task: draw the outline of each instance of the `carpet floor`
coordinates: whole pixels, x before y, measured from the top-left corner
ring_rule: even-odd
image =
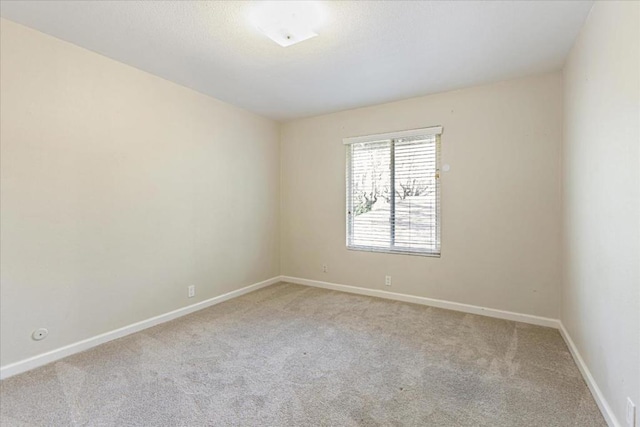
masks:
[[[607,426],[557,330],[429,307],[289,284],[280,283],[112,342],[0,382],[0,425],[5,426],[481,426]]]

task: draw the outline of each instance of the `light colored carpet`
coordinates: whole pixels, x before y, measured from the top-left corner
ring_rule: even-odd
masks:
[[[1,426],[43,425],[138,426],[490,426],[606,426],[559,333],[552,329],[410,304],[281,283],[110,343],[0,382]]]

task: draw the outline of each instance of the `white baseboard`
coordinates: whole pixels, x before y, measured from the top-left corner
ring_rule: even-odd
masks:
[[[109,341],[129,335],[151,327],[186,315],[259,289],[271,285],[280,281],[280,275],[276,277],[215,297],[160,315],[102,334],[41,354],[4,366],[0,367],[0,379],[4,379],[50,363],[71,355],[81,352]]]
[[[281,281],[297,284],[352,293],[418,304],[474,314],[515,321],[559,329],[559,320],[555,319],[489,308],[443,300],[385,291],[319,281],[287,276],[281,276]]]
[[[560,322],[559,330],[571,353],[575,362],[581,373],[609,427],[622,427],[604,396],[590,372],[564,325]]]

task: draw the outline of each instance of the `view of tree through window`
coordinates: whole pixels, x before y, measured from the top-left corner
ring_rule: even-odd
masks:
[[[348,145],[348,220],[347,243],[350,248],[394,252],[405,252],[438,255],[440,250],[439,217],[438,148],[440,135],[424,135],[354,143]]]

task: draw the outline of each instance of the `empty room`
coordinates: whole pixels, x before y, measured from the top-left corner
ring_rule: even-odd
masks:
[[[640,427],[640,1],[33,1],[1,0],[0,11],[0,426],[331,426]]]

